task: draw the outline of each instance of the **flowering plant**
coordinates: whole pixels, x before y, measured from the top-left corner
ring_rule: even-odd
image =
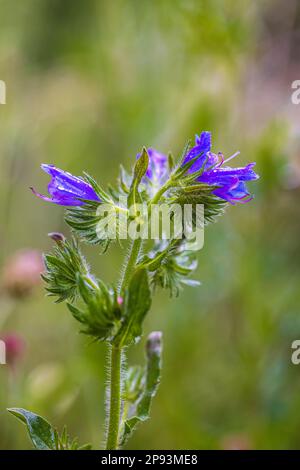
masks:
[[[56,244],[53,252],[44,256],[45,272],[43,276],[48,294],[55,297],[57,302],[65,301],[72,315],[81,325],[81,332],[88,335],[97,341],[106,341],[109,349],[109,381],[107,410],[106,449],[117,449],[123,446],[138,424],[148,419],[152,400],[158,388],[161,372],[162,332],[151,332],[146,343],[146,364],[144,368],[126,366],[125,357],[128,347],[141,339],[144,320],[150,309],[152,297],[157,286],[168,289],[171,295],[177,295],[184,284],[198,285],[188,277],[196,267],[196,253],[202,246],[191,244],[190,233],[212,221],[223,212],[226,205],[249,202],[251,198],[245,182],[257,179],[258,175],[253,171],[254,163],[238,168],[232,168],[225,164],[237,154],[225,160],[222,154],[214,154],[211,150],[211,134],[203,131],[195,140],[195,145],[187,145],[180,160],[176,165],[172,155],[164,155],[151,148],[145,148],[137,156],[132,174],[127,173],[122,167],[118,187],[111,187],[106,191],[90,176],[76,177],[51,165],[42,164],[42,169],[51,176],[47,197],[31,189],[41,199],[66,207],[66,221],[73,231],[73,238],[69,241],[60,233],[49,234]],[[101,246],[106,251],[113,240],[111,227],[118,228],[116,239],[132,238],[119,283],[115,285],[109,285],[92,274],[89,266],[79,247],[79,241]],[[10,412],[25,422],[34,447],[41,449],[79,449],[78,441],[70,440],[65,429],[61,435],[43,418],[24,409],[12,408]],[[174,226],[166,235],[164,224],[160,235],[152,243],[145,245],[144,240],[149,238],[149,227],[146,223],[161,206],[167,207],[167,213]],[[176,217],[176,210],[184,210],[190,208],[188,221]],[[203,213],[197,210],[199,205],[205,208]],[[178,226],[189,230],[178,231]]]

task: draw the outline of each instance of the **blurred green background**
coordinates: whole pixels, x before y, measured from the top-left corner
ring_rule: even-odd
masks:
[[[106,352],[104,345],[90,344],[88,338],[78,335],[78,326],[64,305],[55,305],[45,295],[41,284],[27,295],[13,289],[16,274],[9,267],[12,257],[23,249],[50,250],[52,243],[46,235],[51,231],[68,231],[63,221],[63,209],[34,198],[28,188],[33,185],[44,193],[48,178],[40,169],[41,162],[52,163],[79,176],[84,169],[105,185],[116,178],[120,162],[129,168],[143,144],[179,155],[187,139],[204,130],[212,130],[214,149],[228,156],[240,149],[241,155],[234,161],[238,166],[255,160],[261,179],[250,187],[256,198],[249,204],[229,208],[225,216],[206,230],[204,248],[199,254],[199,265],[196,276],[203,284],[197,289],[188,288],[176,299],[169,299],[167,292],[158,292],[145,326],[145,332],[161,329],[164,335],[164,367],[161,385],[152,410],[152,419],[139,428],[127,447],[135,449],[300,448],[300,367],[291,363],[291,342],[300,338],[300,254],[299,250],[300,206],[300,107],[291,103],[291,82],[300,78],[300,6],[298,1],[204,0],[106,0],[30,0],[18,1],[0,0],[0,77],[7,85],[7,104],[0,106],[0,238],[2,279],[0,305],[0,336],[18,335],[23,346],[8,366],[0,366],[0,449],[31,448],[25,430],[5,409],[9,406],[24,407],[43,415],[60,429],[67,423],[70,434],[99,447],[103,441],[105,372],[103,365]],[[116,280],[124,249],[114,246],[103,256],[98,249],[83,249],[97,274],[107,281]],[[129,363],[142,363],[144,344],[144,339],[129,352]]]

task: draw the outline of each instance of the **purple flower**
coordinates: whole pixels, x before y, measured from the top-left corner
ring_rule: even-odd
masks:
[[[80,206],[85,203],[79,199],[84,199],[94,201],[100,201],[100,199],[91,185],[89,184],[80,177],[76,177],[69,173],[59,169],[52,165],[42,164],[41,168],[52,177],[48,187],[48,192],[51,198],[36,192],[33,187],[31,189],[35,195],[46,201],[65,206]]]
[[[244,167],[233,168],[223,165],[236,156],[238,152],[224,161],[222,154],[216,155],[211,152],[211,136],[210,132],[202,132],[200,136],[196,136],[195,141],[195,146],[190,149],[185,158],[183,164],[187,163],[192,159],[198,157],[189,169],[189,173],[193,173],[203,168],[203,172],[196,180],[214,186],[218,187],[211,192],[218,197],[227,201],[232,204],[236,202],[240,202],[244,203],[249,201],[253,198],[248,191],[245,182],[258,179],[260,177],[252,170],[256,163],[251,163]]]
[[[203,156],[203,160],[197,159],[190,168],[190,172],[194,172],[200,169],[205,159],[205,158],[209,158],[209,154],[211,149],[211,132],[203,131],[200,136],[196,135],[195,140],[195,146],[190,149],[186,156],[183,163],[186,163],[198,156]],[[209,166],[213,165],[215,163],[213,159],[210,159]]]

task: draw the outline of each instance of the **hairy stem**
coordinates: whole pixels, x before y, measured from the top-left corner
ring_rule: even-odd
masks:
[[[150,207],[153,203],[154,204],[158,203],[163,194],[172,186],[172,184],[171,180],[168,180],[157,192],[154,196],[150,202]]]
[[[119,439],[120,414],[121,412],[121,372],[122,352],[120,348],[112,346],[111,350],[110,365],[110,394],[109,417],[109,425],[107,439],[106,450],[113,450],[118,449]]]
[[[128,258],[126,261],[126,266],[123,274],[122,279],[120,286],[120,294],[127,286],[131,276],[133,273],[142,244],[142,239],[140,238],[136,238],[132,243],[130,253]]]
[[[109,405],[109,418],[106,449],[109,450],[114,450],[119,448],[119,438],[121,417],[122,405],[122,356],[124,353],[123,349],[112,345],[110,352],[110,382]],[[120,294],[126,288],[133,273],[142,244],[142,240],[140,238],[133,241],[130,252],[120,285]]]

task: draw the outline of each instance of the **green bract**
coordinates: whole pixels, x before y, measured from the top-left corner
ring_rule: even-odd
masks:
[[[93,337],[97,340],[102,340],[109,339],[112,335],[121,316],[121,311],[117,301],[117,294],[115,290],[105,285],[101,280],[92,285],[89,281],[89,278],[78,273],[77,278],[77,283],[82,306],[78,307],[70,303],[67,304],[68,307],[74,318],[80,322],[83,327],[81,331],[82,333],[87,334]]]
[[[45,273],[41,275],[46,284],[46,288],[48,295],[57,297],[56,302],[61,302],[68,299],[73,300],[77,297],[78,291],[77,274],[80,273],[89,277],[89,269],[86,261],[79,249],[78,242],[73,238],[69,243],[63,236],[55,242],[58,243],[51,254],[44,255]]]

